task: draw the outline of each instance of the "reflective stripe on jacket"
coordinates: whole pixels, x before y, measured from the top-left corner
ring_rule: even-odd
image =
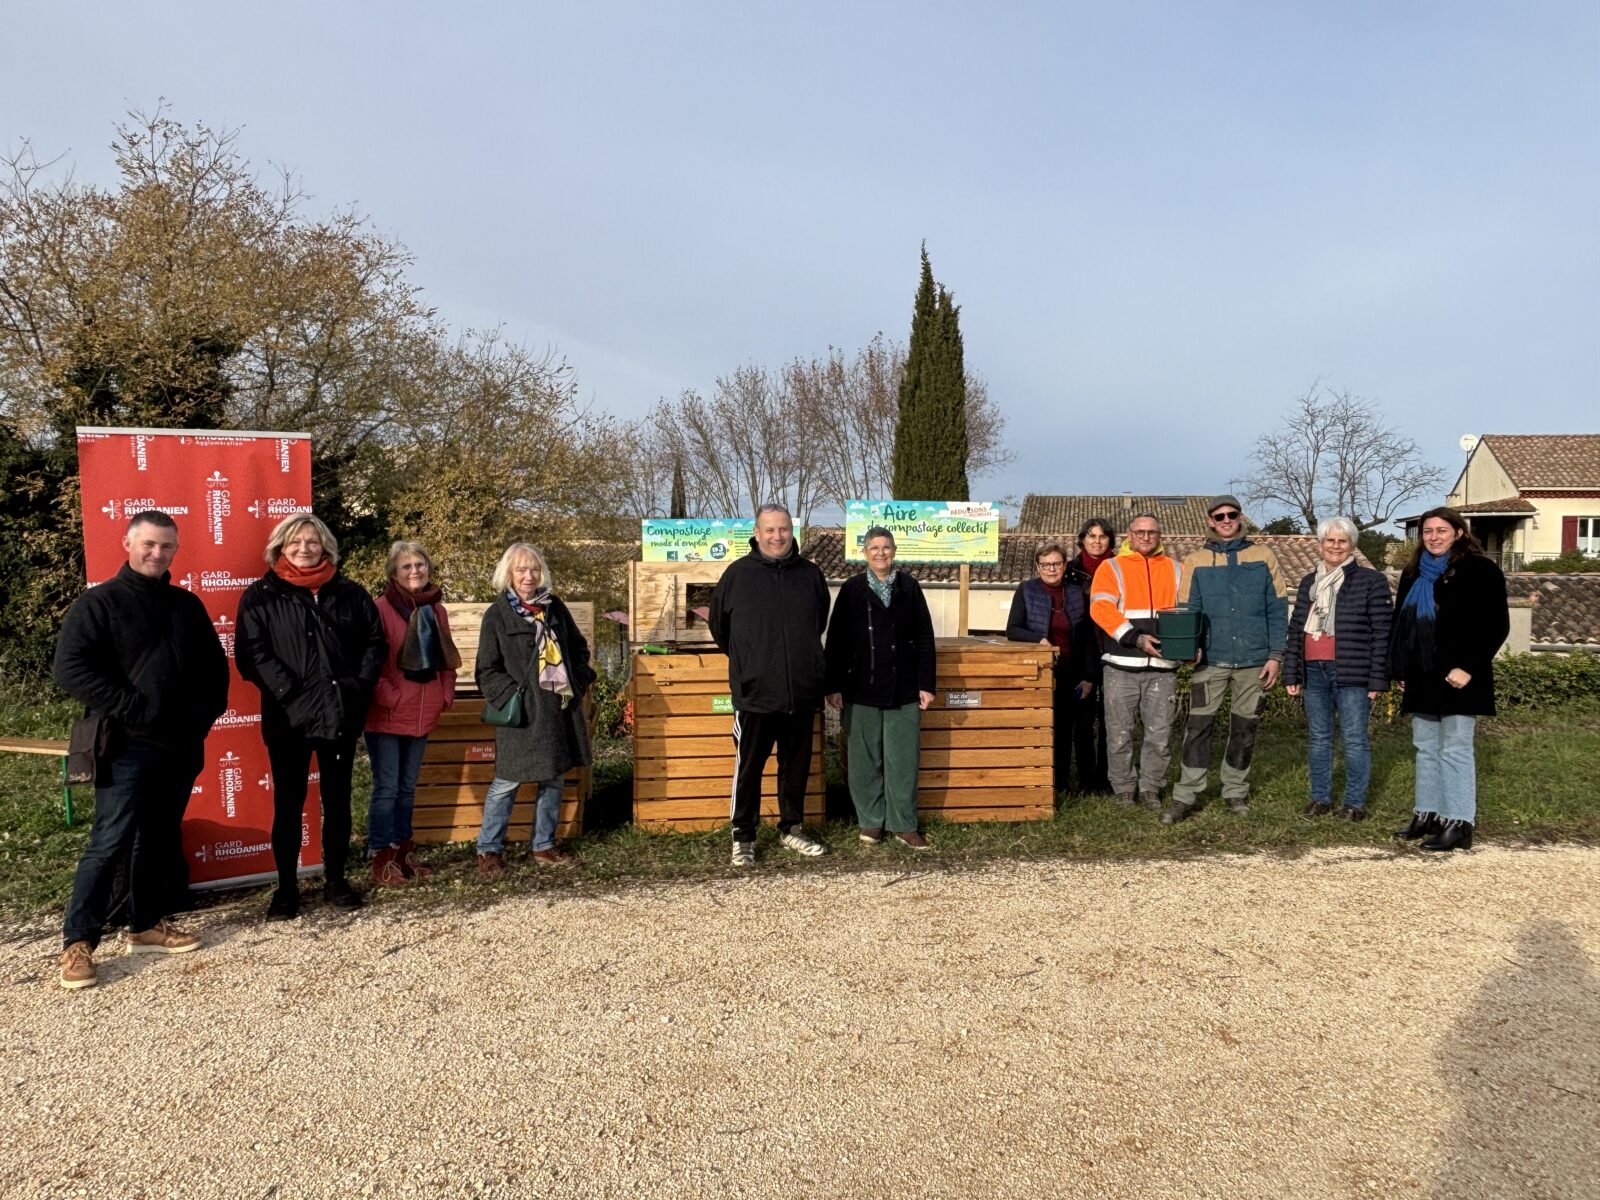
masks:
[[[1128,547],[1098,567],[1092,585],[1090,615],[1109,640],[1102,661],[1112,666],[1127,670],[1177,670],[1179,662],[1147,655],[1128,643],[1136,633],[1157,634],[1156,612],[1176,605],[1182,571],[1180,566],[1160,549],[1147,557]]]

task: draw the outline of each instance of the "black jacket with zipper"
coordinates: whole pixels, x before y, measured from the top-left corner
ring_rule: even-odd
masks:
[[[842,694],[844,701],[879,708],[898,708],[919,701],[918,691],[936,691],[936,653],[931,615],[919,584],[904,571],[897,571],[892,585],[891,603],[886,607],[869,585],[866,571],[844,582],[834,605],[825,643],[826,692]]]
[[[307,739],[331,741],[354,738],[364,726],[367,709],[389,650],[376,605],[363,587],[337,573],[315,593],[290,583],[270,571],[244,591],[239,604],[234,659],[240,675],[262,692],[263,737],[291,728]]]
[[[713,591],[708,624],[715,643],[729,657],[729,683],[735,710],[770,713],[798,713],[816,710],[824,693],[825,673],[821,639],[828,619],[829,594],[823,575],[818,566],[801,556],[797,542],[783,559],[767,560],[752,537],[750,553],[729,565]]]
[[[152,580],[124,565],[113,578],[80,595],[67,611],[58,640],[54,662],[54,679],[64,691],[84,704],[89,713],[111,718],[116,735],[174,748],[192,747],[205,737],[214,721],[226,710],[229,676],[225,654],[204,604],[190,592],[170,584],[170,573]]]

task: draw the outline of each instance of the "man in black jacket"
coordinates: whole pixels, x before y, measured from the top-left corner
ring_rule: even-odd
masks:
[[[789,511],[771,503],[759,509],[750,553],[729,566],[714,589],[708,620],[713,639],[729,658],[729,682],[734,710],[735,771],[732,813],[734,867],[753,866],[763,771],[775,745],[778,759],[779,834],[782,845],[804,856],[824,855],[826,848],[803,829],[803,803],[810,766],[814,721],[824,690],[825,673],[821,638],[828,619],[829,595],[821,570],[799,554]]]
[[[168,514],[147,510],[133,516],[123,542],[129,560],[114,577],[77,598],[66,614],[55,654],[54,675],[57,685],[106,722],[108,738],[96,762],[95,820],[79,865],[65,919],[59,981],[64,988],[83,988],[97,982],[92,956],[103,932],[116,867],[131,853],[129,952],[179,953],[198,949],[199,940],[164,920],[179,881],[174,863],[181,863],[180,821],[203,762],[203,740],[227,705],[228,663],[208,614],[198,597],[171,584],[169,568],[179,545],[176,524]]]

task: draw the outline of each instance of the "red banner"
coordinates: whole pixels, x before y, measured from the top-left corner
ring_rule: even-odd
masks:
[[[172,568],[173,582],[201,597],[230,661],[229,707],[206,738],[206,765],[195,783],[183,826],[184,848],[195,888],[275,878],[270,839],[273,782],[261,733],[260,692],[240,678],[233,664],[235,622],[240,595],[265,569],[263,552],[270,529],[284,516],[311,509],[309,435],[214,431],[78,428],[86,573],[91,587],[112,577],[128,557],[121,543],[131,514],[152,509],[169,513],[178,524],[179,546]],[[320,867],[320,796],[313,772],[301,834],[301,869]]]

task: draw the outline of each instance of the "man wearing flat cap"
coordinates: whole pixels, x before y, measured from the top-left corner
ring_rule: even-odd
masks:
[[[1232,690],[1227,738],[1220,771],[1222,797],[1233,814],[1248,814],[1249,775],[1264,696],[1276,684],[1282,660],[1287,621],[1286,591],[1280,565],[1274,551],[1246,536],[1242,507],[1233,495],[1213,496],[1207,505],[1209,532],[1204,546],[1185,557],[1180,575],[1179,606],[1201,614],[1201,655],[1191,681],[1191,701],[1181,760],[1181,772],[1161,821],[1171,825],[1190,816],[1206,787],[1218,714],[1224,693]]]

